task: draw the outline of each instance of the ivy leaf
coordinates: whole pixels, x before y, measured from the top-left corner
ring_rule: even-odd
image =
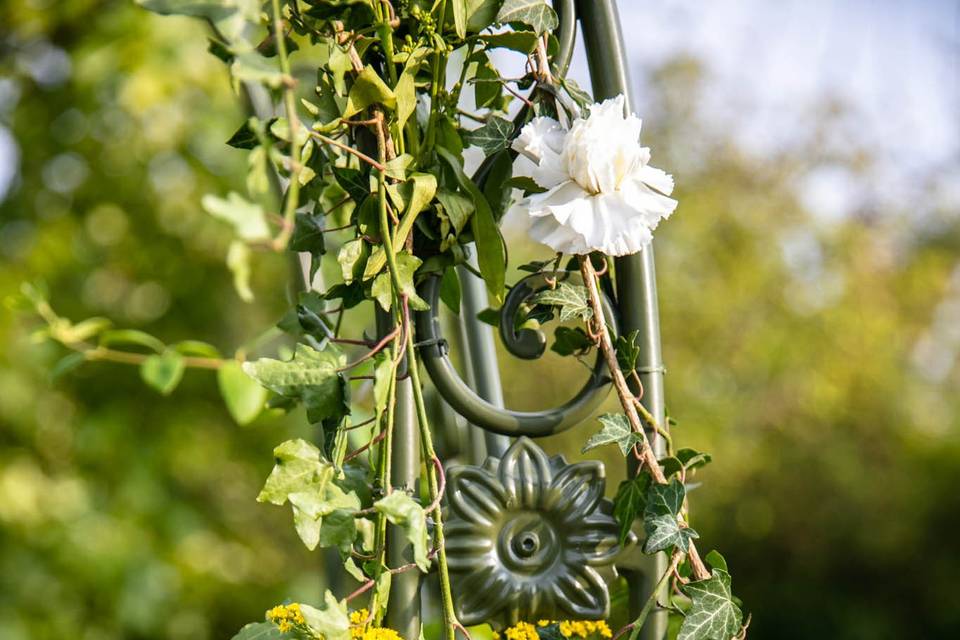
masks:
[[[262,489],[257,498],[257,502],[267,502],[279,506],[285,505],[292,493],[323,492],[334,476],[335,470],[332,464],[321,459],[320,450],[312,444],[302,439],[287,440],[273,449],[275,464]]]
[[[347,640],[351,638],[349,618],[347,612],[346,601],[339,601],[328,589],[324,595],[324,605],[318,608],[303,604],[299,605],[306,624],[317,637],[321,637],[325,640]]]
[[[676,457],[686,470],[692,470],[700,468],[709,464],[712,460],[712,456],[707,453],[703,453],[691,448],[682,448],[676,452]]]
[[[227,409],[230,414],[239,425],[246,425],[253,421],[260,413],[267,398],[266,389],[244,372],[240,363],[235,361],[228,361],[218,369],[217,374],[218,387]]]
[[[374,508],[386,516],[388,521],[401,528],[406,538],[413,546],[414,560],[421,571],[427,572],[431,563],[428,557],[428,545],[425,513],[422,507],[409,496],[401,491],[395,491],[386,497],[374,503]]]
[[[367,262],[367,257],[369,252],[367,243],[361,238],[357,238],[344,243],[341,247],[338,253],[337,260],[341,269],[341,275],[345,283],[349,284],[363,275],[364,269]]]
[[[581,327],[572,328],[564,326],[558,326],[555,330],[555,338],[551,350],[562,356],[569,356],[575,354],[581,354],[586,352],[593,346],[593,342]]]
[[[230,192],[225,199],[208,194],[202,198],[201,205],[208,213],[215,217],[231,224],[237,237],[247,241],[268,240],[271,236],[264,210],[260,205],[247,200],[235,192]]]
[[[652,554],[662,550],[669,549],[675,546],[686,553],[690,540],[699,538],[697,532],[690,528],[682,527],[674,515],[661,515],[643,519],[646,538],[643,551],[648,554]]]
[[[372,104],[380,104],[391,110],[396,110],[397,102],[395,94],[380,77],[372,67],[368,65],[359,74],[350,90],[346,106],[342,118],[348,118],[361,111]]]
[[[239,632],[233,636],[231,640],[282,640],[287,637],[273,622],[260,622],[258,623],[250,623],[241,628]]]
[[[322,222],[323,216],[298,212],[295,217],[295,223],[293,232],[291,236],[288,248],[293,251],[310,253],[315,263],[325,252],[325,246]]]
[[[692,599],[692,605],[684,619],[676,640],[729,640],[739,633],[742,621],[742,612],[733,599],[730,575],[724,569],[714,568],[711,577],[706,580],[691,582],[681,587],[682,591]]]
[[[464,132],[463,137],[467,144],[481,148],[487,155],[491,155],[510,146],[514,126],[512,122],[497,116],[493,116],[482,126],[471,131]]]
[[[676,516],[680,511],[685,495],[684,484],[675,478],[666,484],[652,484],[649,490],[646,501],[645,518],[666,515]]]
[[[584,453],[598,447],[609,444],[615,444],[620,448],[622,455],[627,456],[633,447],[642,441],[642,436],[632,430],[628,420],[623,414],[603,414],[598,418],[602,425],[601,431],[591,436],[580,452]]]
[[[624,544],[631,530],[633,523],[645,510],[646,496],[650,483],[649,475],[642,474],[631,479],[624,480],[619,486],[614,501],[613,514],[620,526],[619,544]]]
[[[306,408],[308,420],[314,423],[324,420],[338,420],[349,412],[346,383],[338,370],[346,365],[346,358],[342,353],[332,348],[322,351],[317,351],[308,345],[298,344],[292,361],[284,361],[262,358],[254,362],[244,363],[243,370],[267,388],[287,398],[303,402]]]
[[[370,186],[366,173],[359,170],[347,167],[339,167],[333,166],[332,171],[337,182],[347,193],[354,201],[358,206],[366,199],[370,192]]]
[[[166,350],[161,354],[148,356],[140,366],[140,375],[147,384],[164,395],[169,395],[177,387],[183,376],[185,368],[184,357],[172,350]]]
[[[401,251],[396,257],[397,269],[401,292],[407,295],[410,307],[415,310],[428,310],[430,305],[417,294],[414,282],[414,274],[422,263],[420,259],[406,251]],[[375,279],[371,292],[385,310],[389,311],[392,303],[392,284],[389,272],[384,272]]]
[[[529,25],[538,36],[559,26],[559,20],[554,10],[543,0],[505,0],[496,17],[496,21],[501,24],[512,22],[519,22]]]
[[[570,97],[582,109],[587,109],[593,102],[591,96],[578,85],[575,80],[568,78],[562,78],[560,81],[563,88]]]
[[[618,364],[620,368],[624,373],[628,373],[636,369],[636,363],[640,353],[639,345],[637,343],[639,336],[639,330],[634,330],[626,336],[622,335],[617,336],[615,348]]]
[[[532,298],[531,303],[560,307],[560,321],[565,322],[578,317],[585,321],[590,319],[593,315],[593,311],[588,302],[588,294],[585,287],[565,282],[561,282],[555,289],[545,289]]]
[[[488,291],[498,306],[503,302],[505,283],[506,255],[504,245],[488,202],[483,194],[472,180],[466,176],[460,163],[450,151],[442,147],[437,147],[438,156],[451,168],[460,187],[470,195],[475,207],[475,213],[471,220],[472,230],[477,247],[479,267]]]
[[[292,504],[295,529],[307,548],[313,550],[320,544],[349,550],[356,532],[353,515],[360,507],[359,497],[352,491],[346,491],[337,484],[334,466],[322,458],[320,451],[317,447],[301,439],[285,441],[274,449],[275,465],[257,498],[261,502],[268,502],[280,506],[288,501]],[[344,522],[345,514],[349,514],[350,522]]]
[[[674,477],[668,484],[652,484],[648,491],[644,513],[644,529],[647,537],[643,552],[652,553],[675,546],[686,552],[690,540],[700,537],[691,529],[682,527],[677,519],[685,496],[684,484]]]

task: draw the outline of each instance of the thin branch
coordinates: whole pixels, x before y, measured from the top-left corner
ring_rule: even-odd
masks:
[[[355,156],[365,162],[382,172],[386,170],[385,165],[370,157],[358,150],[325,135],[310,130],[309,134],[313,137],[322,142],[329,144]]]

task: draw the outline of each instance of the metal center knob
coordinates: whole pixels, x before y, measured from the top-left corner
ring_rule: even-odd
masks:
[[[513,543],[514,550],[518,556],[529,558],[536,554],[540,546],[540,540],[538,535],[532,531],[526,531],[515,537]]]

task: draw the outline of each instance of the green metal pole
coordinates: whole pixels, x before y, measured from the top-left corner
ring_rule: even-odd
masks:
[[[460,322],[468,383],[480,397],[498,407],[504,407],[504,402],[495,343],[492,328],[478,320],[477,314],[490,305],[485,285],[482,280],[465,268],[458,268],[462,294]],[[470,443],[470,463],[481,465],[487,455],[500,457],[510,445],[509,437],[483,430],[471,424],[468,429]],[[475,246],[471,251],[471,266],[477,267]]]
[[[643,404],[661,425],[665,425],[663,374],[653,247],[649,245],[637,254],[616,259],[615,263],[618,304],[623,334],[639,329],[640,341],[640,355],[637,362],[638,372],[643,385]],[[597,101],[621,94],[625,95],[628,110],[632,109],[633,100],[627,67],[627,56],[622,36],[615,0],[578,0],[577,7],[592,83],[594,97]],[[637,615],[667,566],[667,561],[662,553],[651,558],[646,570],[638,574],[631,572],[627,577],[630,588],[631,615]],[[640,636],[646,640],[660,640],[665,636],[667,621],[666,611],[655,611],[649,616]],[[658,456],[664,449],[663,439],[649,433]],[[627,471],[635,473],[635,461],[630,457]]]
[[[399,367],[393,432],[390,482],[394,490],[414,492],[420,470],[419,439],[411,379],[407,375],[407,362],[405,358]],[[407,571],[393,576],[391,582],[389,605],[386,616],[387,625],[398,632],[404,638],[420,638],[421,605],[420,594],[420,573],[416,571]],[[394,525],[389,525],[387,540],[387,567],[397,567],[413,562],[413,549],[401,530]],[[390,329],[390,318],[377,306],[377,327],[379,335],[385,335]]]

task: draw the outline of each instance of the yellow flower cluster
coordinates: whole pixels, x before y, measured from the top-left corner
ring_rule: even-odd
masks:
[[[365,624],[369,616],[368,610],[365,608],[351,612],[349,617],[351,625],[350,631],[352,640],[403,640],[401,636],[394,630],[389,628],[378,628],[366,627]]]
[[[567,620],[559,622],[559,632],[566,638],[577,637],[585,639],[595,634],[608,639],[612,637],[612,632],[608,625],[605,621],[574,621]]]
[[[570,620],[556,621],[542,619],[537,621],[536,626],[526,622],[520,622],[513,626],[506,629],[503,634],[506,640],[539,640],[538,627],[542,628],[556,624],[561,635],[565,638],[575,638],[585,640],[592,637],[608,639],[612,638],[612,632],[606,621],[574,621]],[[501,640],[501,634],[495,631],[492,633],[493,640]]]
[[[266,617],[271,621],[275,623],[281,632],[285,632],[291,630],[294,625],[304,625],[305,621],[298,603],[293,603],[288,605],[278,605],[266,612]]]
[[[507,640],[539,640],[539,637],[535,627],[531,624],[526,622],[520,622],[515,625],[506,629],[503,633]]]

